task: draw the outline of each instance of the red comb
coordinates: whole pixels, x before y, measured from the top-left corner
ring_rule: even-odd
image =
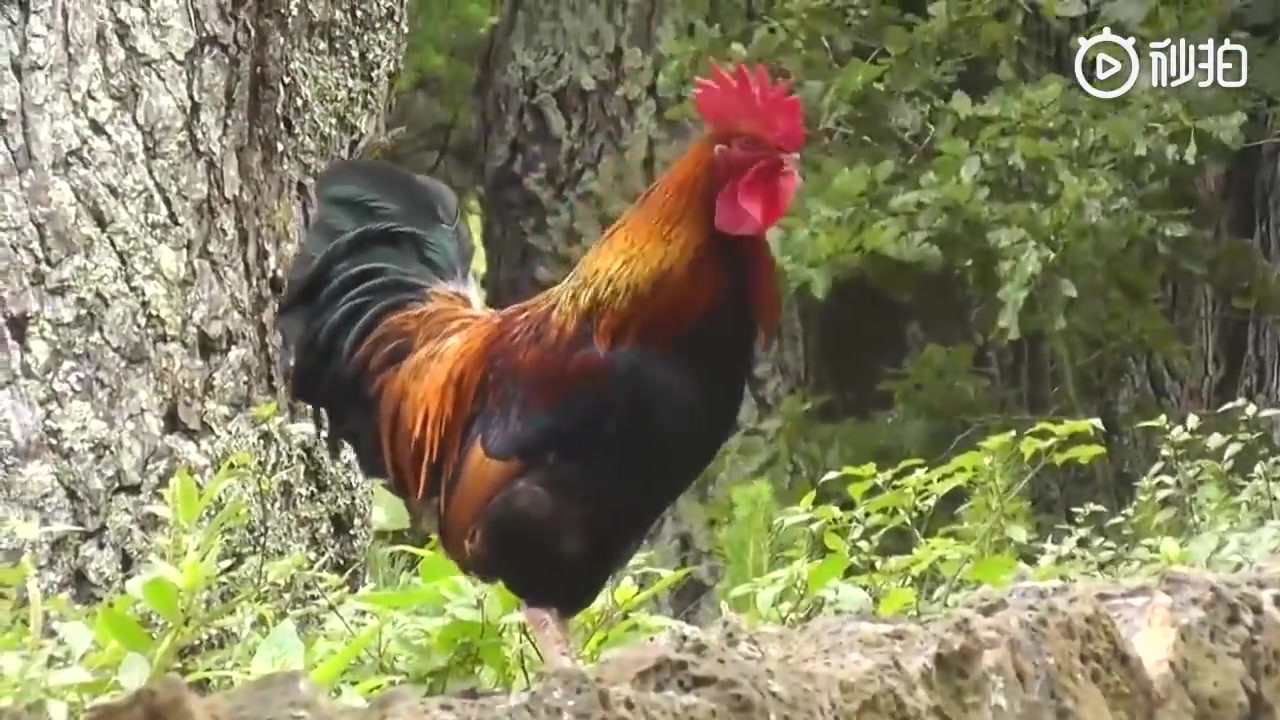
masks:
[[[759,64],[752,71],[744,64],[737,65],[732,75],[713,62],[710,78],[700,77],[695,80],[693,94],[695,109],[712,131],[756,136],[787,152],[799,152],[803,145],[805,136],[803,114],[799,100],[790,90],[790,83],[785,80],[772,82],[765,67]]]

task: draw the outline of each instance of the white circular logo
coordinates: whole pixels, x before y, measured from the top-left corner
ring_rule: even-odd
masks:
[[[1100,99],[1112,99],[1120,97],[1133,88],[1140,74],[1140,59],[1135,48],[1136,39],[1113,34],[1110,27],[1104,27],[1100,33],[1091,37],[1079,37],[1080,46],[1074,58],[1074,71],[1077,82],[1087,94]],[[1105,90],[1093,86],[1091,77],[1100,80],[1106,80],[1120,73],[1128,61],[1128,76],[1120,86]],[[1086,73],[1084,67],[1086,59],[1094,47],[1102,44],[1116,45],[1119,49],[1114,55],[1099,50],[1094,57],[1094,71],[1092,76]]]

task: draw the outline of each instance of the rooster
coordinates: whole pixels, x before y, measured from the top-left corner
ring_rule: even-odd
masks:
[[[733,432],[758,342],[774,335],[781,311],[776,265],[764,235],[787,211],[800,182],[797,157],[806,137],[800,104],[785,81],[773,82],[764,68],[740,66],[695,80],[693,104],[706,129],[702,136],[624,212],[559,285],[503,310],[484,307],[469,270],[473,245],[453,192],[437,181],[374,161],[338,161],[316,180],[317,215],[289,274],[277,319],[290,367],[290,396],[328,416],[330,448],[350,445],[364,474],[387,479],[416,522],[435,526],[443,549],[465,573],[485,581],[501,581],[523,601],[525,615],[548,668],[572,664],[566,621],[591,603],[614,573],[627,563],[659,516],[695,481]]]

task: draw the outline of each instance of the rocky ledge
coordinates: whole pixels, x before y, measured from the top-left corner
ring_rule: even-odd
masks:
[[[616,653],[589,669],[550,674],[531,692],[477,699],[417,696],[397,689],[358,710],[329,701],[299,673],[271,675],[231,690],[203,697],[193,694],[178,677],[167,677],[125,698],[99,705],[88,714],[92,720],[393,720],[495,718],[667,719],[832,718],[884,719],[1149,718],[1162,720],[1274,718],[1280,705],[1280,568],[1279,564],[1231,576],[1175,569],[1154,580],[1121,584],[1020,583],[1002,592],[977,595],[951,613],[926,623],[886,622],[847,617],[824,617],[798,629],[764,628],[746,630],[731,620],[704,631],[675,633]]]

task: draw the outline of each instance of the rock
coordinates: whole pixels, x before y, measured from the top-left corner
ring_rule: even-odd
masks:
[[[506,717],[521,720],[572,718],[607,720],[840,718],[914,720],[1010,720],[1029,718],[1217,720],[1275,717],[1280,688],[1280,568],[1264,568],[1233,577],[1188,570],[1170,570],[1156,580],[1118,584],[1021,583],[1002,593],[978,594],[947,615],[925,623],[877,621],[850,617],[823,617],[797,629],[774,628],[746,629],[731,618],[706,631],[682,630],[615,653],[591,668],[550,674],[531,692],[476,699],[416,697],[403,689],[390,691],[364,708],[350,708],[328,700],[299,673],[276,674],[205,698],[197,698],[176,678],[164,678],[149,689],[90,711],[89,720],[165,717],[210,720],[456,720]]]

